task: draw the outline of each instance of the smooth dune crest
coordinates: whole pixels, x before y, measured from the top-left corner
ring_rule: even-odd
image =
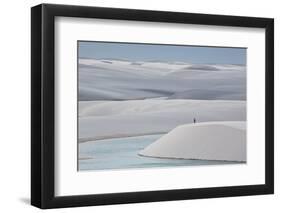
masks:
[[[164,158],[189,159],[206,160],[236,161],[241,162],[246,162],[246,122],[239,121],[233,122],[208,122],[196,124],[189,124],[178,126],[167,134],[162,137],[139,152],[140,155],[149,157]]]
[[[246,101],[216,101],[182,100],[136,100],[132,101],[79,102],[79,142],[83,142],[91,140],[95,140],[118,137],[127,137],[141,135],[145,135],[167,133],[179,125],[183,125],[189,123],[193,123],[193,119],[195,118],[197,122],[224,121],[237,121],[246,120]]]

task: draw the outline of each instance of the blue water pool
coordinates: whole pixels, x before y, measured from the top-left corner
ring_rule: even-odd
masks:
[[[79,144],[78,157],[78,168],[80,171],[91,170],[108,170],[119,169],[140,168],[163,167],[188,166],[208,165],[229,164],[233,164],[237,162],[214,161],[200,160],[167,159],[163,159],[157,158],[146,157],[138,155],[138,152],[143,149],[148,145],[154,142],[163,135],[145,135],[147,136],[142,136],[101,140],[85,142]]]

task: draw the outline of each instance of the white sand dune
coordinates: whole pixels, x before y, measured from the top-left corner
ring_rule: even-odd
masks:
[[[148,99],[146,100],[110,101],[95,101],[79,102],[79,142],[118,137],[124,137],[153,134],[166,133],[178,126],[184,124],[193,123],[193,118],[196,118],[197,122],[220,121],[246,121],[246,101],[204,100],[191,100],[173,99],[166,100]]]
[[[220,65],[216,64],[194,64],[179,62],[153,61],[131,61],[112,59],[87,59],[79,58],[79,101],[110,100],[129,100],[149,98],[166,97],[170,99],[190,99],[213,100],[246,100],[246,70],[245,66],[238,65],[224,64]]]
[[[177,127],[153,143],[148,146],[143,150],[138,153],[143,156],[163,158],[189,159],[212,160],[234,161],[246,162],[246,122],[206,122],[204,123],[182,125]]]

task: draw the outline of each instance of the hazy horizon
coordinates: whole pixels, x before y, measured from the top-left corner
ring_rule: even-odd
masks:
[[[238,47],[221,47],[199,46],[178,45],[152,44],[127,43],[117,42],[108,42],[82,41],[78,41],[78,50],[79,58],[90,58],[102,60],[103,59],[112,59],[132,61],[154,61],[177,62],[200,64],[229,64],[246,65],[246,53],[247,49]]]

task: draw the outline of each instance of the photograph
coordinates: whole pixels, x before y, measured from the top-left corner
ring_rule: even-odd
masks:
[[[104,170],[139,169],[167,167],[236,164],[246,163],[247,155],[246,127],[247,73],[247,48],[241,47],[222,47],[164,44],[129,43],[92,41],[77,41],[78,100],[78,171]]]

